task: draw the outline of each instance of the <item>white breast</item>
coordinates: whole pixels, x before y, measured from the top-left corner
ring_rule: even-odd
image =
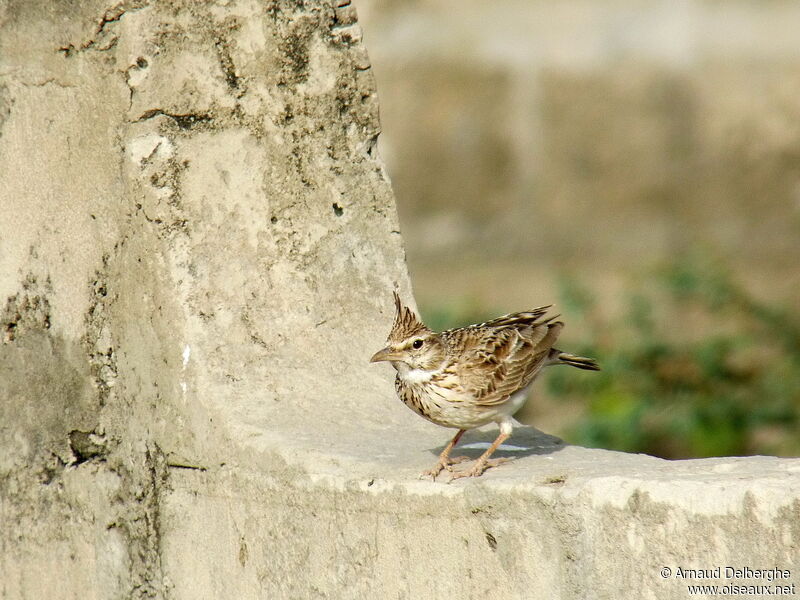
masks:
[[[412,369],[407,372],[403,377],[409,384],[413,385],[425,383],[431,380],[434,373],[430,371],[427,371],[419,369]]]
[[[393,362],[392,364],[398,372],[399,377],[408,385],[418,385],[428,382],[438,371],[428,371],[420,369],[410,369],[408,365],[402,362]]]

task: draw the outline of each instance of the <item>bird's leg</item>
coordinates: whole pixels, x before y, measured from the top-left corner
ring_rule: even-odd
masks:
[[[501,426],[501,432],[489,448],[480,456],[472,467],[464,471],[457,472],[453,472],[449,482],[459,478],[468,477],[478,477],[487,469],[509,461],[511,458],[503,458],[491,459],[489,458],[498,447],[506,440],[510,437],[511,433]]]
[[[419,478],[429,476],[435,481],[436,477],[440,474],[442,470],[452,471],[451,465],[470,460],[469,457],[464,456],[452,458],[449,455],[453,448],[458,442],[466,430],[460,429],[446,446],[440,455],[437,463],[432,469],[424,471]]]

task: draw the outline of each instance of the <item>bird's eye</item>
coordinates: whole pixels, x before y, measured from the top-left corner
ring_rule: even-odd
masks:
[[[414,349],[418,349],[422,347],[423,345],[423,340],[419,339],[416,340],[415,339],[412,345]]]

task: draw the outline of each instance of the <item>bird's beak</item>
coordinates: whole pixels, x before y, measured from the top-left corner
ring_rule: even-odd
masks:
[[[391,361],[395,361],[401,358],[397,352],[393,351],[391,347],[387,347],[382,349],[377,352],[371,357],[370,362]]]

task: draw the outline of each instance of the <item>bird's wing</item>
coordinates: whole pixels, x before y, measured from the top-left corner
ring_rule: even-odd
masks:
[[[533,324],[546,314],[547,310],[553,305],[547,305],[527,311],[507,314],[496,318],[490,321],[473,326],[467,329],[478,328],[490,328],[517,327],[529,325]]]
[[[563,325],[551,319],[536,322],[546,311],[546,307],[535,311],[506,315],[482,325],[451,332],[457,335],[460,348],[459,377],[463,393],[473,397],[479,406],[494,406],[507,401],[511,395],[528,385],[546,360],[549,350],[555,342]]]

